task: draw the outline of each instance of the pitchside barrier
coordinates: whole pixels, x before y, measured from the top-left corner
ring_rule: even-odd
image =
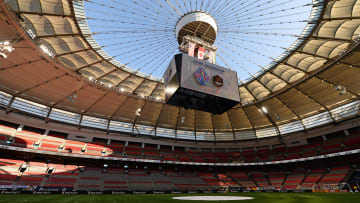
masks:
[[[313,192],[310,190],[277,190],[261,188],[227,188],[216,190],[177,190],[155,191],[157,190],[149,191],[144,191],[136,190],[138,191],[122,190],[116,190],[94,191],[84,191],[86,190],[73,191],[73,188],[69,187],[57,187],[59,188],[53,187],[49,188],[43,187],[33,187],[29,186],[29,187],[25,186],[19,187],[11,187],[0,187],[0,194],[63,194],[67,195],[86,194],[94,195],[107,194],[121,195],[122,194],[196,194],[219,193],[228,193],[251,192],[290,192],[288,193],[297,192]]]
[[[316,186],[313,190],[313,192],[354,192],[348,183],[339,183],[337,184],[320,184]]]

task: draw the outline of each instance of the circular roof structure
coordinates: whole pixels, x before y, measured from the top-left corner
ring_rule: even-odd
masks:
[[[293,12],[292,6],[280,9],[279,5],[290,1],[273,1],[269,3],[262,1],[252,4],[248,1],[221,1],[216,13],[208,12],[216,21],[218,32],[215,42],[219,50],[218,60],[224,66],[233,68],[231,60],[239,60],[246,70],[261,66],[259,73],[252,73],[249,80],[241,79],[239,87],[241,101],[236,107],[221,115],[214,115],[204,112],[181,108],[164,104],[164,87],[161,79],[145,71],[144,66],[162,72],[160,62],[166,63],[167,55],[163,55],[163,60],[155,54],[160,54],[164,51],[169,51],[169,56],[173,55],[165,46],[170,46],[177,50],[176,24],[183,14],[196,10],[196,4],[202,8],[211,8],[215,1],[201,5],[201,1],[186,1],[182,8],[188,7],[188,12],[178,13],[176,3],[185,1],[155,1],[154,5],[146,1],[111,1],[105,4],[98,1],[85,1],[49,0],[13,0],[1,5],[4,17],[0,21],[0,41],[9,48],[0,59],[0,103],[5,109],[21,111],[47,120],[111,131],[132,133],[176,139],[206,141],[236,141],[269,137],[278,137],[324,125],[330,125],[358,115],[360,94],[359,44],[360,24],[360,0],[326,1],[314,1],[307,5],[297,5],[302,8],[312,8],[306,11],[307,18],[296,36],[278,53],[267,45],[282,46],[276,41],[287,41],[285,36],[270,38],[271,30],[262,36],[260,31],[251,31],[255,36],[240,32],[239,29],[249,29],[241,26],[233,30],[224,25],[233,21],[218,18],[234,12],[242,11],[246,18],[259,14],[272,23],[279,18],[269,18],[270,14],[286,15],[281,9]],[[126,16],[121,19],[132,24],[121,30],[102,30],[116,35],[101,38],[116,38],[106,42],[101,40],[99,32],[92,23],[111,13],[113,17],[103,18],[110,20],[120,19],[117,15]],[[139,23],[150,25],[146,20],[152,19],[152,25],[154,32],[142,30],[134,21],[140,12],[143,16]],[[161,28],[160,18],[168,20],[168,31],[160,35],[156,28]],[[86,4],[100,6],[96,16],[90,16],[90,8]],[[117,52],[112,53],[105,47],[116,42],[122,46],[112,48]],[[256,43],[258,47],[254,47],[250,44],[241,45],[243,40],[256,37],[246,43]],[[263,54],[272,60],[267,61],[253,56],[254,52],[259,56]],[[242,56],[256,63],[246,66]],[[112,28],[116,26],[114,22],[101,23]],[[258,24],[265,24],[258,19],[253,22],[256,30]],[[249,13],[248,8],[262,11]],[[240,55],[229,55],[243,49]],[[120,3],[126,3],[126,7],[116,6]],[[141,116],[135,113],[141,108]],[[148,43],[159,43],[158,47]],[[237,45],[243,47],[233,51]],[[158,42],[154,41],[155,36],[159,38]],[[115,54],[120,51],[128,54]],[[135,26],[138,30],[129,30]],[[141,32],[144,37],[138,38]],[[241,17],[233,15],[237,20]],[[189,9],[190,2],[193,9]]]
[[[91,0],[93,1],[84,1],[84,13],[92,35],[102,49],[119,62],[135,72],[140,72],[158,78],[162,76],[170,62],[171,57],[179,52],[177,41],[181,42],[184,35],[196,36],[198,31],[206,32],[209,37],[206,41],[218,47],[217,56],[217,64],[236,71],[240,80],[239,84],[253,78],[276,63],[276,59],[292,52],[292,47],[298,46],[314,27],[310,25],[317,21],[319,15],[315,15],[322,7],[322,1],[302,0],[295,0],[291,1],[285,0],[273,1],[261,0],[256,2],[229,0],[214,1],[210,0],[190,0],[143,1],[139,0],[111,1]],[[195,21],[183,28],[180,34],[179,27],[190,20]],[[196,23],[196,19],[202,19]]]

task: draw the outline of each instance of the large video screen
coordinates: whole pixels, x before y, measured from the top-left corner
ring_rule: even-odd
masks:
[[[192,57],[183,54],[181,68],[181,77],[180,86],[188,89],[229,99],[240,102],[240,99],[237,78],[237,72],[233,71],[214,64],[211,64],[205,61]]]
[[[166,88],[168,85],[168,84],[176,74],[177,70],[176,68],[175,57],[170,63],[168,67],[163,76],[164,80],[164,84]]]

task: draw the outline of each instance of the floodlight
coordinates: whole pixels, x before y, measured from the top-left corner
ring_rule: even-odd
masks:
[[[19,171],[22,173],[26,171],[27,167],[27,165],[26,164],[22,164],[19,168]]]
[[[54,172],[55,172],[55,168],[53,167],[48,167],[46,171],[46,174],[50,175],[51,174]]]
[[[59,151],[60,150],[64,150],[65,149],[65,145],[63,144],[62,144],[58,146]]]
[[[267,114],[268,112],[267,108],[263,106],[262,105],[261,109],[263,113]]]
[[[11,52],[14,51],[15,47],[14,49],[13,47],[9,41],[1,41],[0,44],[0,56],[1,56],[6,59]]]

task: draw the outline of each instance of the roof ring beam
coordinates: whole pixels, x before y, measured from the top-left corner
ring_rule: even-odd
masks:
[[[90,48],[85,48],[87,49],[83,49],[75,51],[68,52],[61,54],[56,55],[56,57],[59,57],[67,55],[72,54],[83,52],[89,51],[93,49]]]
[[[315,36],[311,36],[310,39],[317,40],[326,40],[337,41],[346,43],[350,43],[353,41],[349,39],[334,38],[326,37]]]
[[[94,65],[105,61],[104,59],[97,61],[90,64],[88,64],[86,65],[75,69],[76,72],[78,72],[83,69],[87,68]]]
[[[95,81],[100,80],[105,77],[117,71],[117,70],[115,67],[113,70],[109,71],[106,73],[105,73],[102,75],[94,79]]]
[[[298,50],[294,52],[297,53],[309,55],[315,57],[322,58],[326,60],[330,60],[331,58],[319,55],[315,54],[302,51]]]
[[[120,81],[115,87],[118,87],[129,78],[133,75],[132,74],[128,74],[125,78]]]
[[[360,16],[350,16],[346,17],[342,17],[328,18],[323,18],[322,21],[327,21],[342,20],[355,20],[360,19]],[[354,2],[356,2],[355,0]]]
[[[23,11],[15,11],[16,14],[28,14],[42,16],[52,16],[67,17],[75,17],[72,15],[58,14],[50,13],[46,13],[40,12],[42,13],[37,12]]]
[[[79,34],[74,34],[74,33],[72,34],[57,34],[51,35],[37,36],[36,38],[40,39],[53,38],[66,37],[70,37],[68,36],[72,37],[76,37],[76,36],[80,37],[83,35]]]
[[[136,92],[138,89],[139,88],[143,85],[141,84],[143,84],[148,80],[144,79],[134,88],[134,90],[130,93],[132,94],[136,93]]]

